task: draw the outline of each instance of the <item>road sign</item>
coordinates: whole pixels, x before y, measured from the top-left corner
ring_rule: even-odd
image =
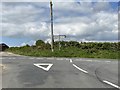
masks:
[[[57,39],[62,38],[66,38],[66,35],[54,35],[54,38]]]
[[[59,40],[59,51],[61,47],[60,40],[61,42],[61,38],[66,38],[66,35],[54,35],[54,38]]]

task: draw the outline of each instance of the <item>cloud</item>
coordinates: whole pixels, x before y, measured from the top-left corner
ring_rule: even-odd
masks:
[[[103,2],[99,3],[101,2],[96,2],[94,6],[95,7],[93,7],[95,12],[101,11],[110,10],[110,6],[109,2]]]
[[[67,35],[66,41],[67,40],[73,40],[82,41],[80,40],[87,41],[113,41],[118,39],[118,12],[113,12],[113,8],[109,5],[112,5],[108,2],[94,2],[96,3],[90,2],[58,2],[54,2],[54,9],[53,7],[54,13],[54,35],[63,34]],[[0,32],[1,30],[2,32],[2,36],[8,37],[19,38],[31,38],[32,41],[39,40],[37,39],[42,39],[46,41],[50,41],[50,33],[51,35],[50,28],[50,15],[49,4],[48,2],[40,3],[29,3],[25,2],[23,3],[3,3],[2,12],[2,23],[0,23],[0,26],[2,26],[2,30],[0,28]]]
[[[20,25],[5,23],[3,23],[2,26],[3,30],[2,31],[2,35],[7,37],[22,38],[24,37],[25,38],[37,39],[40,38],[44,40],[44,38],[48,38],[50,31],[50,30],[46,23],[45,22],[41,22],[39,25],[37,22],[33,22],[31,23],[27,23]],[[9,29],[8,31],[8,27],[10,27]]]
[[[75,17],[70,19],[69,17],[67,18],[65,18],[57,20],[57,21],[62,22],[63,19],[64,24],[56,24],[55,27],[55,31],[56,29],[55,33],[58,34],[58,33],[62,34],[71,35],[71,39],[73,36],[77,38],[77,40],[85,39],[88,40],[105,40],[103,41],[108,40],[117,40],[118,34],[118,15],[114,13],[105,12],[101,11],[101,12],[94,14],[89,18],[87,17]],[[62,21],[59,21],[60,20]]]
[[[20,5],[15,3],[15,6],[13,2],[12,4],[10,3],[4,3],[2,7],[2,22],[13,23],[17,24],[21,24],[29,22],[35,21],[35,18],[36,20],[38,15],[43,13],[44,11],[45,10],[41,9],[40,10],[35,8],[34,6],[29,4],[24,4],[24,2],[22,6],[20,3]]]

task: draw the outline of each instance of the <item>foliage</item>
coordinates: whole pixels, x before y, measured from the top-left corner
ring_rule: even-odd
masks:
[[[106,58],[117,59],[119,58],[120,50],[120,42],[116,43],[105,42],[103,43],[91,42],[85,43],[87,42],[82,42],[80,43],[76,41],[62,41],[60,42],[61,46],[62,46],[60,51],[59,52],[58,45],[59,47],[59,42],[54,42],[54,50],[56,51],[52,52],[51,51],[51,45],[49,43],[45,43],[45,42],[41,40],[37,40],[36,43],[36,45],[31,46],[27,45],[20,47],[12,47],[8,49],[8,51],[12,51],[11,52],[23,55],[34,56],[51,57],[74,57],[91,58]]]
[[[44,41],[40,40],[37,40],[36,42],[36,46],[40,46],[45,44]]]

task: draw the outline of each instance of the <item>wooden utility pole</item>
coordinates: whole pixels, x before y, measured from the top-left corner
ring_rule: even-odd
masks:
[[[50,0],[50,9],[51,21],[51,49],[53,53],[54,51],[54,41],[53,28],[53,12],[52,5],[53,7],[52,0]]]

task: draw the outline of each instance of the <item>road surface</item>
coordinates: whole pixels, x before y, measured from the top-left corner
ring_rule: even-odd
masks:
[[[2,65],[6,66],[4,67],[6,68],[2,70],[2,88],[119,88],[118,81],[118,61],[116,60],[109,60],[107,59],[105,60],[85,58],[55,58],[35,57],[21,56],[9,53],[4,52],[3,54],[2,52],[2,57],[0,58],[2,61]]]

